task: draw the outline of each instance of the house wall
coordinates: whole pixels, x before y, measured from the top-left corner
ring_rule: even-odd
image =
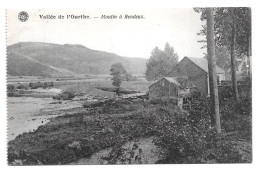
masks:
[[[169,73],[169,77],[188,76],[190,81],[194,83],[197,87],[199,91],[200,91],[202,95],[208,95],[208,84],[207,73],[191,61],[187,58],[185,58]]]
[[[227,80],[225,78],[225,74],[223,73],[218,73],[217,76],[219,76],[219,80],[222,81],[223,80]]]
[[[149,87],[149,98],[164,98],[177,97],[178,93],[178,89],[177,86],[176,86],[168,81],[164,79],[162,79],[158,81]]]

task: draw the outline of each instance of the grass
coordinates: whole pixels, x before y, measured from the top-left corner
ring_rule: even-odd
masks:
[[[9,164],[15,164],[15,160],[21,160],[25,165],[46,164],[64,164],[75,160],[78,158],[89,156],[93,153],[98,151],[135,138],[150,135],[153,133],[153,119],[150,119],[148,111],[146,115],[144,115],[144,111],[130,111],[128,112],[124,109],[122,114],[122,110],[117,109],[118,113],[106,111],[106,113],[102,112],[97,116],[91,114],[93,113],[67,115],[53,119],[50,123],[40,127],[34,132],[22,134],[8,144],[8,156]],[[75,148],[73,147],[72,143],[77,143],[81,146]],[[113,107],[118,107],[117,103],[108,106]],[[136,106],[141,104],[135,103]]]
[[[93,95],[106,96],[109,98],[111,98],[115,97],[115,93],[111,92],[103,91],[95,88],[98,87],[112,87],[112,82],[110,76],[90,76],[92,77],[81,78],[80,80],[76,78],[69,78],[66,80],[56,81],[56,78],[51,78],[41,79],[26,77],[22,78],[18,78],[20,83],[26,85],[24,86],[28,86],[31,81],[35,82],[40,81],[53,81],[55,89],[56,88],[58,88],[67,91],[82,93],[89,94]],[[122,87],[127,89],[141,91],[141,92],[145,92],[148,90],[148,86],[152,83],[142,78],[144,77],[138,77],[138,81],[123,81],[122,86]],[[15,87],[19,84],[16,83],[12,83]],[[12,82],[12,80],[9,81]]]
[[[99,78],[97,79],[93,79],[85,81],[69,82],[68,81],[64,82],[54,83],[54,86],[65,91],[69,91],[83,93],[94,95],[105,96],[109,98],[113,98],[115,97],[115,93],[113,92],[103,91],[95,87],[112,87],[112,83],[110,78]],[[127,89],[134,90],[142,92],[147,92],[148,88],[148,86],[152,83],[142,78],[138,78],[140,79],[136,81],[123,81],[122,86],[121,84],[122,87]]]
[[[55,83],[54,82],[54,86],[65,91],[70,91],[74,92],[90,94],[93,95],[106,96],[110,98],[114,97],[114,93],[110,92],[103,91],[95,88],[95,87],[100,86],[112,86],[111,82],[110,80],[102,79],[103,80],[91,81],[87,81],[69,82],[63,82],[55,85]]]
[[[157,163],[250,163],[252,159],[251,111],[251,107],[250,99],[243,99],[241,105],[237,105],[232,98],[221,100],[221,121],[223,133],[220,137],[214,133],[214,129],[211,124],[211,118],[208,109],[208,104],[207,100],[200,100],[192,105],[192,110],[187,112],[180,110],[174,106],[165,104],[161,105],[150,102],[145,103],[141,100],[133,102],[126,100],[115,100],[103,105],[99,108],[90,110],[85,113],[78,113],[55,118],[49,123],[40,127],[34,132],[22,134],[8,144],[8,161],[11,166],[21,162],[25,165],[45,164],[65,164],[74,161],[79,158],[86,157],[100,150],[115,146],[119,147],[129,140],[141,137],[158,136],[156,144],[165,150],[161,154],[165,157]],[[147,84],[140,82],[139,85],[141,87]]]

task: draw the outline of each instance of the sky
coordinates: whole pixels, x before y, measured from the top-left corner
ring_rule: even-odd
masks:
[[[117,54],[121,56],[146,58],[150,57],[152,51],[156,46],[163,49],[166,42],[173,46],[175,51],[181,60],[184,56],[201,57],[206,50],[201,50],[202,44],[196,41],[206,38],[197,35],[204,23],[200,20],[200,14],[194,12],[192,8],[172,8],[170,9],[98,9],[76,10],[25,10],[29,15],[27,22],[20,22],[18,19],[18,13],[24,10],[7,10],[7,45],[11,45],[20,42],[41,42],[61,44],[80,44],[91,49],[105,51]],[[66,19],[67,15],[83,15],[88,16],[92,19]],[[144,19],[124,19],[125,15],[142,15]],[[51,15],[56,16],[56,19],[41,19],[39,15]],[[111,15],[117,16],[117,19],[101,19],[102,15],[110,16]],[[65,19],[58,19],[58,15],[63,15]],[[122,14],[123,20],[119,18]]]

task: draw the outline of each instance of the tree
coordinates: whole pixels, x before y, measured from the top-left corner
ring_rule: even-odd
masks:
[[[169,58],[171,65],[171,66],[175,66],[178,62],[178,56],[175,52],[174,54],[174,48],[169,45],[169,43],[166,43],[165,45],[164,52],[168,60]]]
[[[156,80],[161,78],[167,76],[172,69],[178,62],[178,55],[174,52],[174,48],[169,45],[169,43],[166,43],[165,46],[164,51],[161,50],[157,47],[155,47],[152,51],[151,56],[147,62],[146,67],[145,75],[146,79],[150,81],[152,80]]]
[[[115,86],[117,88],[117,92],[116,92],[119,97],[119,89],[123,79],[123,77],[126,73],[126,71],[124,67],[121,63],[116,63],[111,65],[110,74],[112,76],[112,80],[111,78],[113,86]]]
[[[237,8],[226,8],[220,7],[222,8],[214,8],[214,21],[215,23],[214,28],[215,38],[215,42],[217,46],[226,46],[230,51],[230,43],[232,39],[231,32],[232,28],[233,18],[234,17],[237,25],[236,26],[236,33],[237,37],[236,41],[237,45],[238,45],[236,50],[238,54],[242,54],[251,56],[251,9],[247,7]],[[196,12],[201,13],[201,20],[204,21],[206,20],[205,8],[194,8],[195,13]],[[202,25],[202,28],[198,34],[199,35],[206,36],[207,29],[207,25]],[[197,42],[206,43],[206,40],[200,40]],[[232,9],[235,9],[233,16],[232,13]],[[206,48],[204,45],[202,48]]]
[[[215,50],[216,62],[217,66],[218,66],[224,69],[225,71],[226,72],[230,72],[230,54],[226,46],[220,46],[222,47],[216,46],[215,45]]]
[[[214,16],[215,24],[214,28],[215,38],[215,42],[218,47],[226,47],[230,53],[230,56],[233,88],[234,95],[238,103],[239,101],[239,97],[237,88],[236,73],[237,58],[243,58],[243,56],[247,56],[247,59],[249,67],[248,72],[251,79],[251,68],[250,64],[251,48],[251,9],[244,7],[242,8],[214,8]],[[195,8],[194,10],[197,12],[201,12],[201,21],[205,20],[206,18],[205,8]],[[206,35],[207,31],[207,26],[203,26],[202,30],[200,31],[199,35]]]
[[[216,129],[217,133],[221,133],[221,128],[219,110],[219,106],[218,89],[217,82],[216,67],[215,50],[214,31],[214,21],[213,12],[212,8],[206,8],[207,28],[207,44],[208,62],[209,72],[210,92],[210,96],[212,104],[211,112],[214,112],[215,118]]]
[[[215,45],[215,51],[216,65],[220,67],[225,70],[226,73],[230,73],[230,54],[227,48],[225,47],[227,46],[218,47],[220,46]],[[204,58],[208,59],[207,55],[206,53]],[[206,45],[205,47],[207,47]],[[236,65],[238,65],[237,63]]]
[[[236,20],[234,14],[234,8],[231,8],[232,24],[232,29],[231,34],[232,32],[231,36],[232,34],[231,40],[232,38],[231,43],[231,63],[232,79],[232,83],[234,95],[237,102],[239,102],[239,97],[237,84],[236,71],[235,63],[236,63],[235,55],[236,45]]]

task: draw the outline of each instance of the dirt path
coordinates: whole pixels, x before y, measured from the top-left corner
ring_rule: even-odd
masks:
[[[141,148],[142,151],[141,158],[141,162],[145,164],[152,164],[157,163],[155,162],[159,160],[158,154],[157,154],[159,149],[153,143],[153,137],[149,137],[151,138],[143,138],[137,141],[138,142],[131,141],[127,142],[123,147],[129,149],[133,147],[134,143],[137,143],[140,150]],[[108,164],[108,162],[102,159],[101,158],[108,155],[110,153],[112,149],[111,148],[107,148],[109,149],[102,150],[91,155],[90,157],[84,158],[79,159],[68,164],[69,165],[93,165]],[[132,164],[138,164],[133,157],[132,162]],[[139,151],[139,150],[136,150],[135,155],[137,155]],[[119,162],[116,164],[120,164]]]

